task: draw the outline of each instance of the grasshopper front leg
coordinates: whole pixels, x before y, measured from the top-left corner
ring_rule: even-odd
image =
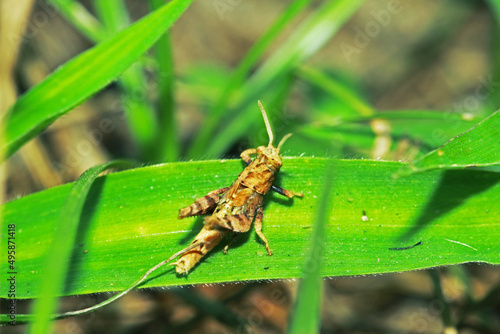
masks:
[[[248,166],[251,162],[252,160],[250,156],[251,155],[257,154],[257,149],[248,149],[244,151],[240,154],[240,156],[242,159],[247,165]]]
[[[205,196],[196,200],[193,204],[179,210],[178,219],[182,219],[188,217],[207,214],[212,212],[216,207],[220,199],[220,195],[227,191],[230,187],[225,187],[210,192]]]

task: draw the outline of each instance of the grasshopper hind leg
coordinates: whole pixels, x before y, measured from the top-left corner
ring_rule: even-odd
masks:
[[[220,200],[220,195],[227,191],[230,187],[225,187],[210,192],[205,196],[196,200],[193,204],[179,210],[178,219],[182,219],[188,217],[202,215],[210,213],[215,209],[217,205]]]
[[[227,254],[229,248],[233,241],[237,238],[238,234],[247,232],[251,226],[251,219],[253,219],[253,214],[250,218],[243,214],[239,214],[235,215],[229,215],[224,217],[220,217],[210,216],[205,218],[205,228],[210,230],[217,229],[222,229],[222,230],[234,233],[231,238],[229,242],[225,247],[223,253]]]

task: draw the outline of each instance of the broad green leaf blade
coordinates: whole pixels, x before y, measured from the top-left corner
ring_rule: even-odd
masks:
[[[433,169],[456,169],[470,167],[488,167],[495,166],[500,164],[500,111],[497,111],[487,118],[469,130],[450,140],[444,145],[422,157],[410,165],[406,166],[399,171],[395,176],[406,176],[412,173],[421,172]]]
[[[325,244],[325,227],[328,221],[328,214],[331,203],[330,198],[332,193],[334,164],[327,165],[323,174],[323,183],[322,190],[316,211],[316,215],[313,227],[313,234],[310,243],[309,249],[303,264],[303,273],[301,279],[295,304],[294,311],[289,320],[290,326],[287,333],[318,333],[320,328],[321,320],[320,310],[322,297],[322,288],[321,269]]]
[[[141,55],[152,46],[157,39],[171,26],[193,0],[173,0],[161,8],[109,39],[76,57],[58,69],[41,83],[34,87],[19,99],[9,111],[3,122],[5,129],[5,140],[0,149],[2,155],[9,156],[30,139],[34,137],[54,121],[77,105],[108,84],[127,68]]]
[[[499,242],[500,233],[498,200],[500,196],[500,174],[474,170],[432,171],[394,180],[390,176],[405,164],[400,163],[364,160],[340,160],[335,162],[333,173],[335,180],[327,226],[322,276],[342,276],[404,271],[473,261],[500,264]],[[214,189],[230,185],[245,165],[240,160],[164,164],[111,174],[98,178],[91,189],[83,211],[63,294],[68,295],[123,290],[137,280],[150,268],[188,245],[201,228],[203,220],[198,218],[177,219],[178,210]],[[319,177],[331,160],[319,158],[286,158],[277,183],[287,189],[304,192],[304,198],[290,200],[273,193],[266,197],[264,211],[264,231],[274,252],[270,257],[253,231],[242,235],[233,244],[227,255],[222,254],[223,243],[207,257],[186,277],[178,277],[172,267],[161,269],[143,286],[167,286],[189,284],[302,277],[303,254],[310,242],[314,214],[323,186]],[[4,224],[16,224],[17,238],[17,298],[36,298],[43,275],[41,271],[59,218],[59,213],[71,188],[69,184],[24,197],[4,205]],[[405,251],[393,251],[388,248],[412,245],[419,241],[424,244]],[[6,235],[1,234],[1,247],[5,249]],[[0,263],[0,270],[7,273],[5,261]],[[0,291],[0,297],[6,298],[6,291]]]
[[[43,278],[40,287],[39,293],[41,297],[34,305],[35,322],[30,329],[30,333],[52,333],[50,316],[55,313],[57,301],[55,297],[60,295],[64,282],[80,219],[86,198],[93,182],[98,175],[104,171],[111,168],[128,168],[132,167],[136,164],[132,162],[117,160],[93,167],[84,172],[78,180],[73,185],[63,206],[60,211],[60,217],[55,230],[53,241],[48,251],[46,265],[42,268]]]

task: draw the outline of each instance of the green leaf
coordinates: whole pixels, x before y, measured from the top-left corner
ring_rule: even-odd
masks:
[[[500,234],[498,199],[500,195],[500,174],[473,170],[432,171],[394,180],[390,176],[402,167],[403,163],[363,160],[337,160],[332,171],[335,179],[326,231],[322,276],[342,276],[404,271],[473,261],[500,264],[498,245]],[[70,295],[123,290],[140,278],[147,270],[188,245],[202,227],[202,218],[177,219],[178,210],[214,189],[230,185],[244,166],[244,162],[232,160],[175,163],[153,166],[106,175],[97,179],[91,189],[82,212],[80,226],[74,244],[63,295]],[[253,231],[242,235],[234,242],[227,255],[221,254],[224,243],[220,245],[187,276],[177,276],[171,267],[160,269],[143,286],[167,286],[189,284],[302,277],[303,255],[310,243],[314,214],[319,203],[323,185],[319,176],[331,162],[321,158],[286,158],[277,183],[287,189],[304,192],[304,198],[290,200],[274,193],[266,196],[264,211],[264,231],[274,252],[271,258]],[[27,196],[4,205],[4,225],[16,224],[17,298],[36,298],[44,276],[43,269],[62,207],[73,185],[67,184]],[[408,250],[395,251],[388,248],[412,245],[419,241],[424,244]],[[2,230],[0,247],[6,248],[7,234]],[[7,262],[1,261],[0,270],[7,273]],[[0,297],[5,298],[7,291],[1,290]]]
[[[132,167],[136,164],[132,162],[117,160],[93,167],[84,172],[78,180],[73,185],[64,204],[61,209],[59,221],[55,229],[53,241],[48,251],[47,260],[42,272],[43,278],[41,282],[39,293],[41,297],[35,304],[34,309],[36,316],[34,325],[30,330],[31,333],[47,333],[51,332],[50,325],[51,324],[50,317],[55,311],[57,302],[55,297],[60,295],[64,281],[80,219],[83,207],[88,193],[93,182],[98,175],[104,171],[111,168],[128,168]]]
[[[469,167],[488,167],[500,164],[500,112],[498,111],[487,118],[466,132],[450,140],[444,145],[420,158],[411,164],[401,169],[395,176],[406,176],[412,173],[421,172],[433,169],[459,169]]]
[[[76,57],[58,69],[41,83],[34,87],[20,98],[9,111],[3,122],[5,129],[5,141],[0,149],[2,156],[9,156],[30,139],[34,137],[54,121],[80,103],[107,85],[134,62],[137,58],[150,48],[159,37],[175,22],[193,0],[173,0],[158,10],[152,13],[118,34]]]
[[[118,83],[122,92],[121,101],[127,120],[127,124],[134,141],[138,146],[141,158],[146,161],[154,161],[155,151],[158,145],[155,139],[158,133],[157,125],[153,108],[147,98],[148,94],[147,81],[145,77],[143,66],[139,62],[135,62],[119,76]],[[103,1],[95,0],[94,6],[98,15],[106,30],[107,36],[113,36],[121,30],[130,25],[130,19],[125,5],[123,1]]]

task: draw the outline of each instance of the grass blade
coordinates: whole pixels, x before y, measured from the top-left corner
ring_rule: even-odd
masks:
[[[99,18],[103,25],[106,33],[106,37],[108,38],[114,35],[119,31],[130,25],[130,19],[125,5],[122,0],[112,1],[114,2],[98,1],[94,0],[93,3]]]
[[[50,316],[56,311],[57,299],[54,298],[61,294],[65,279],[71,253],[74,248],[74,244],[79,222],[87,195],[95,178],[104,171],[111,168],[128,168],[133,167],[136,163],[125,161],[114,161],[91,168],[82,174],[80,178],[74,183],[60,212],[60,217],[57,223],[52,244],[49,247],[46,257],[46,263],[41,272],[43,278],[39,287],[40,299],[37,300],[34,306],[35,321],[33,325],[30,329],[30,333],[52,333]]]
[[[99,42],[105,38],[105,33],[104,29],[98,20],[90,13],[87,10],[81,3],[73,0],[48,0],[48,2],[52,4],[60,14],[88,39],[93,42]]]
[[[468,167],[488,167],[500,164],[500,112],[498,111],[487,118],[469,130],[454,138],[441,147],[431,152],[409,165],[399,171],[395,176],[404,176],[433,169],[460,169]]]
[[[328,214],[322,276],[343,276],[405,271],[466,262],[481,262],[500,264],[498,249],[500,208],[494,204],[500,196],[500,174],[476,170],[432,171],[394,180],[390,176],[406,164],[402,163],[364,160],[338,160],[334,166],[335,190],[330,201],[335,205]],[[211,161],[165,164],[116,173],[97,178],[82,212],[81,227],[73,252],[63,295],[68,295],[123,290],[144,274],[147,270],[189,244],[203,224],[201,218],[177,220],[177,211],[212,190],[231,184],[244,166],[240,161],[231,160],[225,162]],[[304,192],[304,198],[291,201],[272,194],[266,197],[264,216],[264,231],[275,254],[270,257],[253,232],[241,235],[227,255],[222,254],[222,245],[205,258],[187,277],[179,277],[169,268],[159,272],[143,286],[172,286],[188,284],[301,277],[302,250],[307,248],[313,223],[311,208],[317,207],[322,187],[320,176],[331,160],[319,158],[285,158],[278,184],[290,190]],[[24,197],[4,205],[4,225],[15,223],[22,239],[18,246],[17,262],[19,266],[17,292],[18,298],[35,298],[40,288],[45,255],[54,237],[53,232],[59,218],[59,213],[71,188],[71,183]],[[424,243],[409,250],[395,251],[388,248],[410,246],[420,241]],[[7,272],[6,263],[0,263],[0,271]],[[1,235],[0,241],[5,248],[5,235]],[[6,291],[0,291],[0,297],[6,298]]]
[[[333,98],[339,99],[347,104],[361,116],[371,117],[376,111],[357,94],[338,81],[335,81],[329,76],[317,69],[306,66],[301,66],[297,72],[298,76],[303,79],[306,80],[328,92]]]
[[[125,113],[127,117],[127,123],[133,138],[138,147],[138,154],[143,160],[148,161],[154,160],[156,148],[157,124],[155,117],[155,113],[147,98],[148,94],[147,81],[145,77],[143,66],[140,63],[136,62],[123,72],[117,80],[123,92],[121,99]],[[123,1],[94,1],[94,3],[100,18],[106,30],[108,36],[112,36],[116,34],[121,30],[130,25],[130,19],[125,5]]]
[[[171,50],[170,34],[166,33],[156,42],[154,55],[158,65],[157,78],[156,76],[159,100],[157,105],[158,125],[157,138],[155,141],[159,147],[156,157],[161,161],[170,162],[179,160],[180,150],[180,144],[177,132],[177,127],[175,117],[174,92],[174,77],[173,56]],[[161,0],[150,0],[151,6],[154,9],[161,7],[165,1]]]
[[[376,139],[376,133],[371,125],[371,121],[377,119],[387,123],[388,132],[394,143],[398,143],[410,141],[415,144],[415,148],[419,151],[418,156],[425,154],[446,143],[447,140],[471,128],[478,121],[456,113],[445,113],[436,111],[414,110],[407,111],[403,110],[383,111],[377,112],[368,117],[360,116],[351,116],[354,112],[350,109],[343,111],[341,105],[334,109],[335,104],[325,102],[325,106],[318,104],[309,108],[316,111],[312,114],[313,119],[310,125],[302,125],[296,132],[297,136],[292,137],[291,142],[286,146],[291,155],[299,155],[305,152],[316,155],[323,155],[327,152],[331,152],[332,143],[342,148],[337,155],[350,157],[354,156],[367,157]],[[311,141],[316,141],[316,144],[311,146]],[[401,160],[401,157],[393,156],[397,160]],[[318,144],[321,140],[326,144]],[[398,150],[395,144],[393,150]]]
[[[487,79],[490,87],[496,87],[500,77],[500,62],[499,58],[500,54],[500,44],[499,40],[500,36],[500,2],[497,0],[487,0],[485,3],[489,6],[494,16],[496,21],[496,25],[492,26],[491,49],[492,68],[492,72]],[[497,89],[493,89],[489,88],[491,89],[487,103],[492,110],[496,110],[498,108],[500,101],[500,94]]]
[[[439,301],[441,308],[442,306],[442,311],[440,312],[443,324],[444,329],[443,333],[458,333],[457,329],[454,327],[452,322],[450,306],[444,294],[443,289],[441,282],[440,274],[436,268],[435,268],[428,271],[433,287],[434,293],[434,297]]]
[[[0,149],[2,156],[8,157],[30,139],[34,137],[54,121],[61,116],[108,84],[135,61],[142,54],[153,45],[156,40],[171,26],[193,0],[174,0],[164,6],[113,37],[76,57],[58,69],[41,83],[33,88],[21,97],[8,112],[6,116],[2,121],[5,126],[5,141]],[[124,57],[115,57],[121,53]]]
[[[322,283],[321,270],[323,253],[325,245],[325,226],[328,220],[328,214],[330,211],[330,194],[333,188],[332,173],[333,169],[333,163],[325,169],[323,182],[324,186],[320,195],[320,201],[317,207],[316,216],[313,227],[313,233],[310,244],[310,248],[304,262],[303,274],[300,283],[295,306],[291,318],[290,328],[288,329],[288,333],[296,334],[305,333],[318,333],[320,329],[321,318],[321,314],[320,310],[322,297]]]

